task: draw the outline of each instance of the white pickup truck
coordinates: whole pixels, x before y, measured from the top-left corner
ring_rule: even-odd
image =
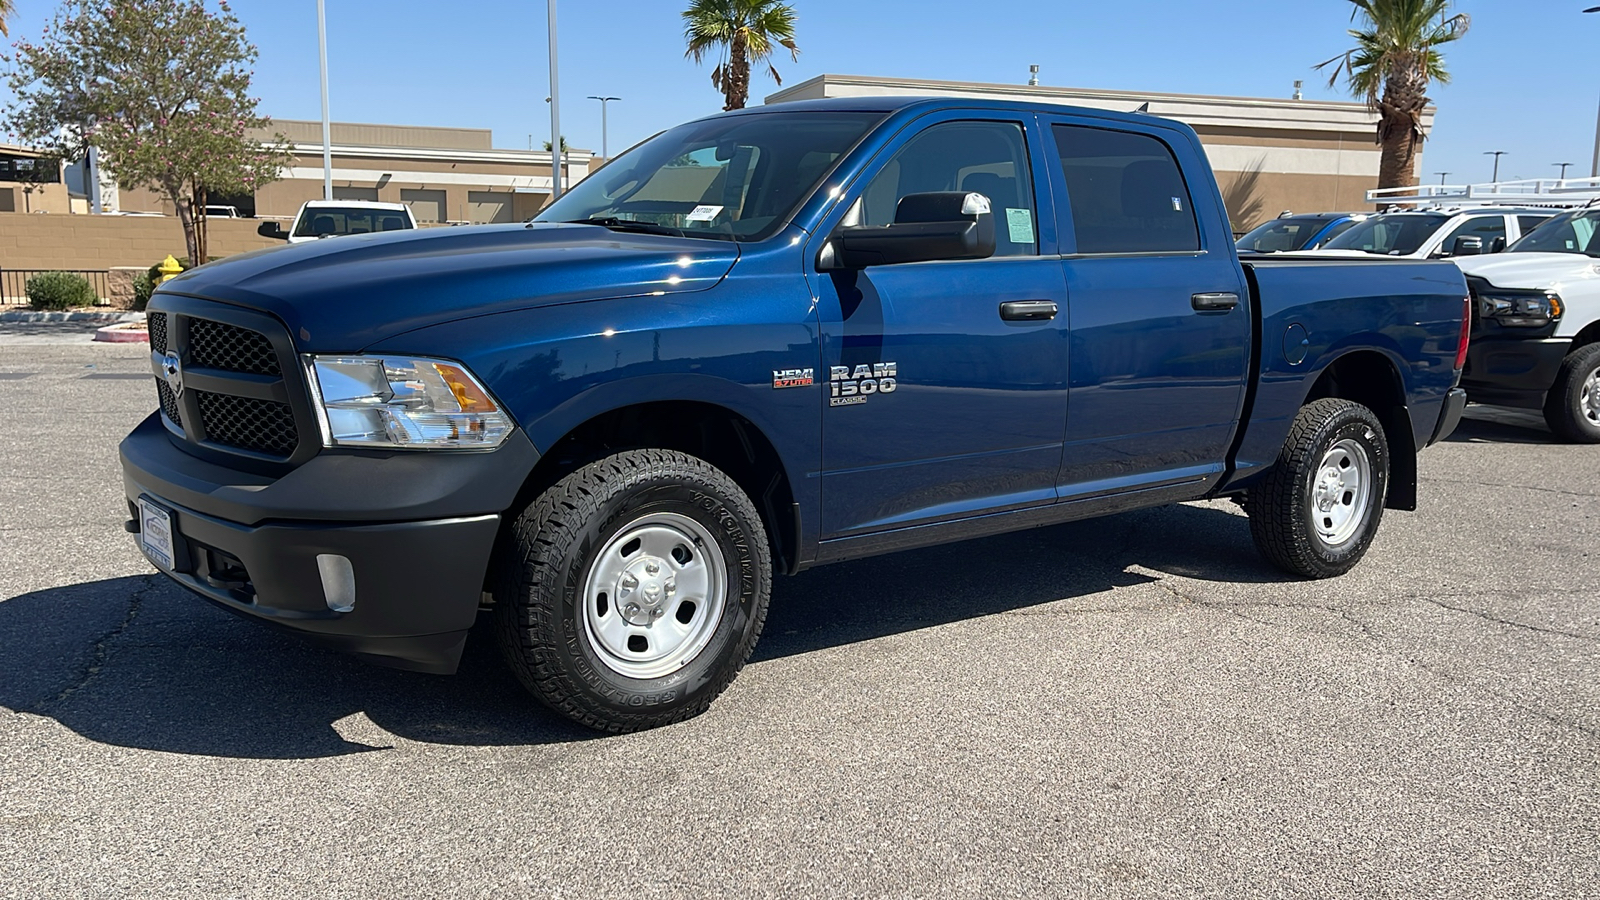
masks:
[[[401,203],[346,200],[312,200],[303,204],[289,229],[285,230],[279,221],[264,222],[258,229],[258,233],[265,237],[285,239],[290,243],[299,243],[342,235],[372,233],[416,229],[416,223],[409,207]]]
[[[1472,402],[1542,410],[1551,430],[1569,442],[1600,443],[1600,234],[1600,206],[1588,206],[1552,218],[1498,255],[1454,259],[1466,276],[1473,299],[1473,329],[1462,384]]]

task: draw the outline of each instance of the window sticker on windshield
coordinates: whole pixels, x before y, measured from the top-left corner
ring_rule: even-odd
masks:
[[[720,205],[699,205],[692,210],[686,217],[686,222],[693,222],[700,221],[709,222],[715,219],[723,211],[724,207]]]
[[[1006,208],[1006,217],[1010,242],[1020,244],[1032,244],[1034,240],[1034,235],[1031,210],[1026,208]]]

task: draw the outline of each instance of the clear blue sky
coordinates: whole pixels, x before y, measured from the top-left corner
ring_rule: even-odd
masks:
[[[1307,98],[1346,99],[1310,67],[1349,47],[1347,0],[1127,0],[1112,3],[945,0],[791,0],[799,15],[800,61],[778,60],[786,85],[826,72],[994,82],[1025,82],[1029,63],[1041,64],[1041,81],[1050,85],[1249,96],[1288,96],[1294,79],[1305,79]],[[548,139],[546,30],[544,0],[461,0],[446,4],[396,0],[328,0],[333,115],[336,120],[492,128],[496,147],[522,147]],[[1471,34],[1445,51],[1454,80],[1429,92],[1439,108],[1436,131],[1425,150],[1425,172],[1452,171],[1451,181],[1489,179],[1492,161],[1481,152],[1506,149],[1500,175],[1534,178],[1556,173],[1550,162],[1574,161],[1574,174],[1588,174],[1600,88],[1588,64],[1600,46],[1600,14],[1580,14],[1599,0],[1460,0],[1457,7],[1474,18]],[[684,59],[679,14],[686,0],[589,0],[560,4],[560,48],[563,125],[571,146],[600,149],[600,106],[585,95],[607,94],[624,98],[611,106],[611,147],[614,152],[662,128],[721,109],[706,67]],[[261,51],[256,83],[264,112],[279,118],[319,118],[314,0],[238,0],[234,5]],[[11,35],[37,37],[56,0],[19,0]],[[768,76],[753,79],[752,103],[776,89]]]

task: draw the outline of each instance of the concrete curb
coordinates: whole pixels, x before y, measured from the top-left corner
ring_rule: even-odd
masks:
[[[98,342],[121,343],[148,342],[149,338],[147,330],[142,322],[123,322],[98,328],[94,333],[93,340]]]
[[[139,322],[145,321],[145,313],[113,310],[103,312],[14,310],[0,313],[0,324],[25,323],[53,323],[57,322],[108,323]]]

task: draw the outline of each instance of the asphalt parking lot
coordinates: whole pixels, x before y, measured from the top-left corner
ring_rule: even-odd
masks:
[[[100,345],[9,330],[0,345],[0,897],[280,896],[839,897],[1595,897],[1600,886],[1600,448],[1555,445],[1538,417],[1473,408],[1455,438],[1423,455],[1421,510],[1388,514],[1371,555],[1352,575],[1318,584],[1287,580],[1256,557],[1243,516],[1229,503],[1184,505],[818,569],[777,583],[766,634],[744,674],[704,717],[664,730],[611,739],[570,727],[523,694],[480,635],[453,679],[388,671],[322,651],[216,610],[156,577],[127,534],[115,442],[153,407],[145,345]]]

